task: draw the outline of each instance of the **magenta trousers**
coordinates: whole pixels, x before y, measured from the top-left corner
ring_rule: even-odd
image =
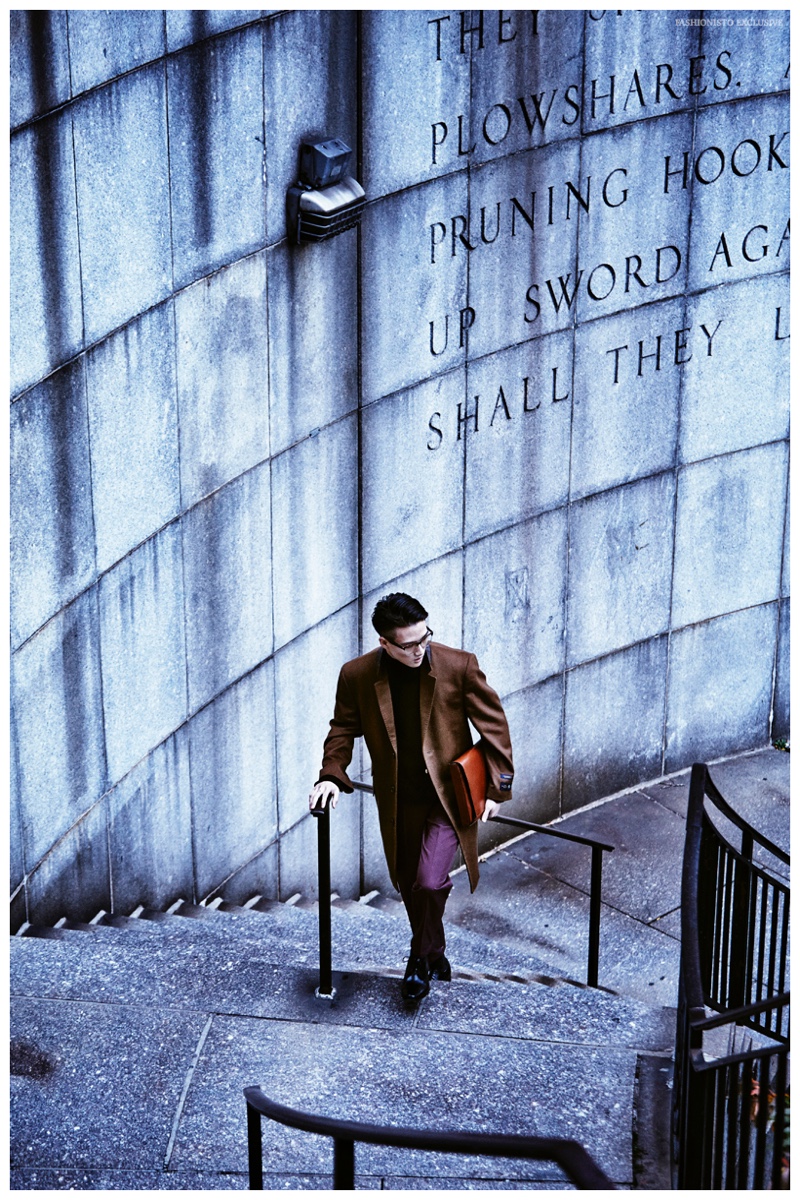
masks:
[[[443,916],[446,903],[452,884],[449,875],[458,847],[458,837],[442,807],[438,802],[426,810],[423,806],[409,806],[401,812],[398,845],[398,884],[411,926],[411,954],[435,959],[445,952]]]

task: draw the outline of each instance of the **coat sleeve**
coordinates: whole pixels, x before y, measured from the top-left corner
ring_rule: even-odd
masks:
[[[346,770],[352,758],[355,739],[363,734],[360,713],[343,668],[338,681],[333,718],[330,723],[330,729],[324,744],[320,779],[326,778],[337,783],[341,790],[347,793],[353,792],[354,788],[347,775]]]
[[[507,721],[499,696],[489,684],[474,654],[469,654],[464,680],[465,704],[467,715],[481,736],[488,768],[487,798],[501,802],[512,799],[513,764],[510,734]]]

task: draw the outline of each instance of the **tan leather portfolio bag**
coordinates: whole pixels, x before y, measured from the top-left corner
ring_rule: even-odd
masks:
[[[479,742],[449,765],[455,792],[461,824],[468,827],[482,816],[485,807],[487,779],[486,761]]]

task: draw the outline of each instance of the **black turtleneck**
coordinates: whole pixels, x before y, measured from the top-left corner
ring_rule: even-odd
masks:
[[[402,804],[429,804],[437,799],[437,794],[427,772],[423,755],[420,704],[420,688],[422,672],[428,673],[429,665],[427,655],[419,667],[409,667],[386,654],[387,671],[392,701],[397,745],[398,775],[398,801]]]

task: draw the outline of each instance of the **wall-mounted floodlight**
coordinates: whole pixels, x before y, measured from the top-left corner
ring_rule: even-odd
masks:
[[[365,192],[359,183],[347,174],[352,156],[352,150],[340,138],[330,138],[316,143],[306,142],[301,144],[299,156],[299,182],[287,191],[287,230],[290,241],[296,243],[326,240],[358,224],[366,203]]]

